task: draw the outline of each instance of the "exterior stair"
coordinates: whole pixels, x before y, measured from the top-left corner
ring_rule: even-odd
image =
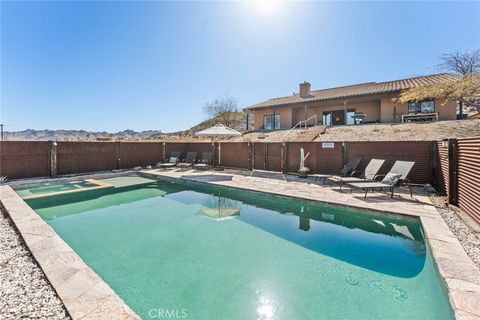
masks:
[[[316,139],[321,133],[325,132],[326,128],[326,126],[322,125],[317,125],[312,127],[311,127],[304,131],[298,133],[291,141],[292,142],[310,142]]]

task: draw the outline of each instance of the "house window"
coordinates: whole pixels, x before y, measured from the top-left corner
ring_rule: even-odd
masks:
[[[430,101],[424,101],[420,102],[420,109],[422,113],[431,113],[435,112],[435,104],[433,100],[428,100]]]
[[[265,115],[264,118],[264,130],[273,130],[280,129],[280,114],[274,114],[272,115]]]
[[[408,113],[410,114],[425,113],[434,113],[435,111],[435,104],[434,100],[423,100],[425,101],[413,102],[409,102],[408,105]]]
[[[348,125],[352,125],[356,124],[355,121],[355,109],[348,109],[347,111],[346,124]]]
[[[332,125],[332,112],[328,111],[329,112],[323,112],[323,114],[322,121],[323,125],[329,126]]]

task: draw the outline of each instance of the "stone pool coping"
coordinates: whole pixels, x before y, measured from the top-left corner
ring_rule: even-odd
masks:
[[[12,220],[23,240],[59,297],[62,301],[68,313],[72,319],[140,319],[106,283],[77,255],[35,211],[31,209],[17,193],[9,185],[2,185],[0,189],[0,202]]]
[[[409,216],[419,218],[425,231],[425,237],[429,243],[442,279],[448,289],[449,299],[457,319],[471,320],[480,318],[480,272],[429,200],[425,195],[415,194],[414,201],[403,195],[392,200],[384,195],[373,195],[365,201],[359,194],[340,193],[327,186],[321,186],[295,176],[280,175],[281,179],[272,179],[272,174],[261,177],[253,176],[251,172],[227,170],[220,172],[161,170],[152,169],[137,172],[143,176],[162,179],[181,179],[240,189],[320,202],[389,214]],[[91,268],[87,266],[83,261],[55,232],[44,220],[23,201],[9,185],[2,185],[0,189],[0,201],[14,223],[29,249],[67,309],[72,319],[140,319]],[[24,182],[37,183],[48,181],[68,181],[79,177],[73,177]],[[93,175],[87,176],[98,179],[105,178],[111,175]],[[134,172],[123,172],[123,175],[130,175]],[[16,181],[14,185],[20,185],[23,181]]]
[[[346,206],[358,209],[378,212],[382,213],[415,217],[420,219],[437,266],[440,275],[447,289],[451,305],[457,319],[467,320],[480,319],[480,271],[467,254],[458,240],[453,234],[446,223],[426,195],[415,193],[413,202],[408,195],[401,194],[392,200],[385,194],[371,195],[370,199],[363,199],[363,194],[351,194],[334,190],[331,186],[322,186],[296,176],[282,175],[280,179],[270,179],[266,173],[264,177],[253,177],[251,172],[229,170],[217,172],[211,171],[207,172],[174,170],[163,170],[153,169],[140,171],[141,175],[148,177],[167,180],[179,179],[246,190],[320,202],[340,206]]]

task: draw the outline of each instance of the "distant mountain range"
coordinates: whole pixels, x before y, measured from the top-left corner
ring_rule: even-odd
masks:
[[[168,133],[163,133],[159,130],[150,130],[138,132],[129,129],[114,133],[110,133],[105,131],[100,132],[96,132],[81,130],[41,130],[29,129],[21,131],[11,132],[4,132],[4,139],[8,141],[18,141],[22,140],[37,141],[93,141],[126,140],[134,141],[147,140],[175,140],[181,138],[193,137],[196,132],[202,130],[219,123],[222,123],[235,129],[241,132],[246,130],[246,115],[240,112],[221,115],[203,122],[187,130]]]
[[[139,139],[144,140],[160,139],[163,135],[161,131],[153,130],[138,132],[131,130],[126,130],[115,133],[103,132],[94,132],[82,130],[42,130],[28,129],[23,131],[9,132],[4,132],[4,139],[11,141],[25,140],[44,141],[54,140],[61,141],[87,141],[110,140],[128,140],[132,139],[135,140]]]

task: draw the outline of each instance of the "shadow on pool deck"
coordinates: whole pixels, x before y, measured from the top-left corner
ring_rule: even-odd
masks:
[[[182,175],[181,178],[187,180],[199,181],[210,182],[233,181],[233,176],[231,175]]]

